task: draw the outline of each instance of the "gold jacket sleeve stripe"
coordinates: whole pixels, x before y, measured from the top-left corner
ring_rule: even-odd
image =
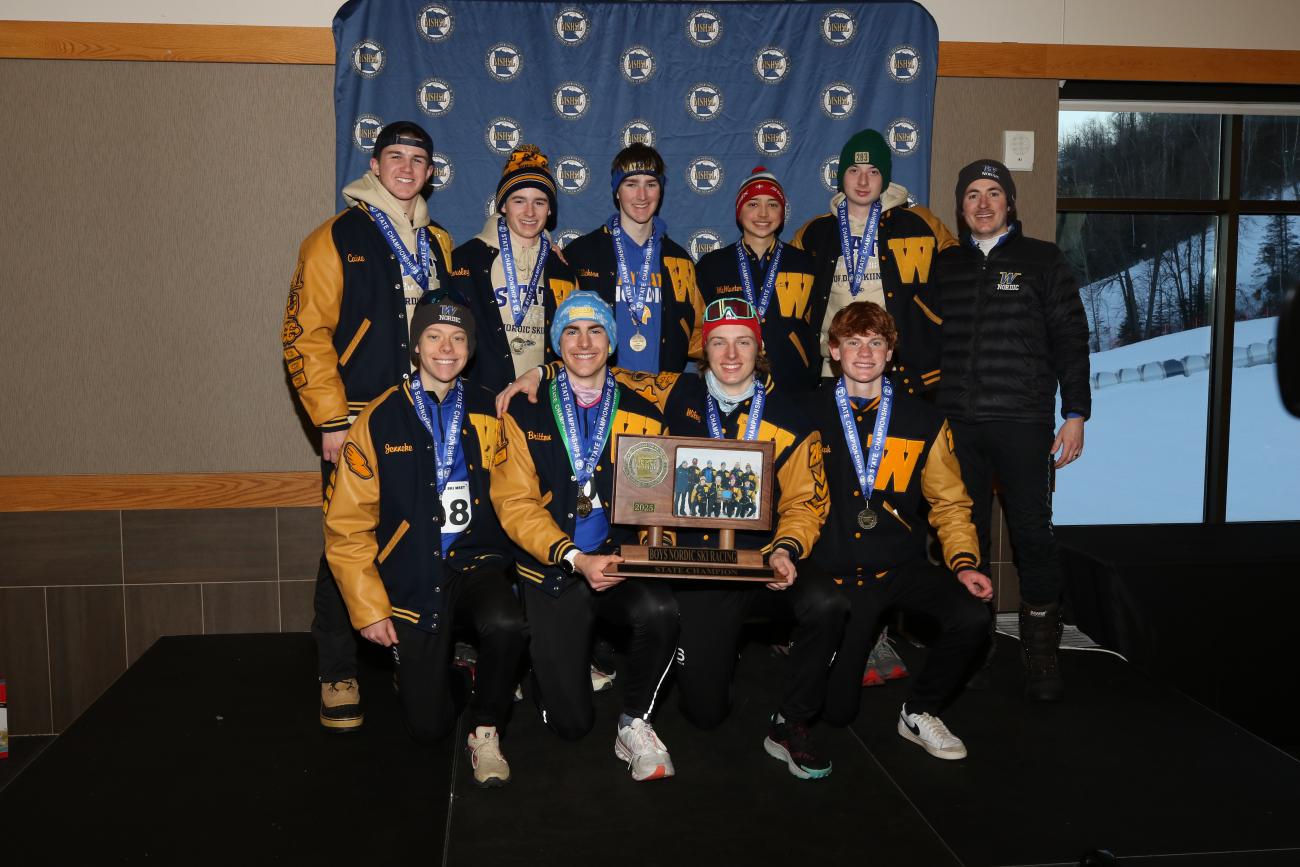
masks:
[[[972,502],[961,478],[960,466],[952,449],[950,432],[946,420],[936,436],[922,471],[922,493],[931,505],[929,521],[937,534],[944,552],[944,561],[952,564],[962,555],[969,557],[969,552],[979,550],[977,531],[971,520],[971,508]]]

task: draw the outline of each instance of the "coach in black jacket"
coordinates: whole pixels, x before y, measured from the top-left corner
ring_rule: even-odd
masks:
[[[982,566],[989,560],[991,485],[995,472],[1004,494],[1007,522],[1020,579],[1022,640],[1025,652],[1027,698],[1059,701],[1065,691],[1055,660],[1060,631],[1059,600],[1064,582],[1051,522],[1051,470],[1073,462],[1082,453],[1084,422],[1090,414],[1088,328],[1075,277],[1059,249],[1052,243],[1025,237],[1015,216],[1015,183],[1004,164],[983,158],[961,169],[955,192],[963,227],[959,244],[940,253],[936,275],[944,325],[939,405],[952,424],[962,474],[973,501],[973,515],[979,531]],[[1058,384],[1064,424],[1053,433],[1053,411]]]

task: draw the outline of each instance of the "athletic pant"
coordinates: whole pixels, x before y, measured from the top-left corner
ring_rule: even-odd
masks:
[[[847,577],[839,591],[851,609],[841,648],[830,671],[823,719],[830,724],[844,726],[852,722],[858,713],[865,662],[871,650],[883,616],[898,611],[906,612],[909,623],[914,616],[931,618],[940,628],[939,638],[929,648],[924,669],[910,678],[911,693],[906,702],[908,712],[937,714],[962,685],[988,636],[991,615],[988,606],[969,593],[952,573],[921,558],[890,572],[880,579],[867,578],[862,586]]]
[[[705,729],[715,727],[727,717],[733,703],[733,679],[742,624],[749,614],[795,621],[790,658],[790,672],[778,710],[787,721],[809,722],[819,713],[825,696],[828,669],[842,638],[848,603],[826,577],[806,572],[803,560],[793,587],[777,592],[760,585],[723,582],[678,582],[675,589],[682,618],[676,673],[682,712],[690,722]]]
[[[323,682],[334,682],[357,677],[357,636],[352,627],[344,600],[323,552],[322,553],[317,573],[314,597],[314,615],[311,631],[316,643],[318,655],[318,677]],[[321,466],[323,495],[336,465],[322,459]]]
[[[528,628],[502,564],[491,564],[466,572],[455,572],[442,590],[450,617],[436,634],[420,629],[399,617],[392,618],[399,642],[393,650],[397,665],[399,698],[408,732],[418,741],[432,741],[446,736],[455,724],[457,711],[451,690],[454,631],[468,625],[475,633],[478,652],[473,693],[466,710],[471,726],[495,726],[503,730],[511,708],[521,655],[527,643]]]
[[[1064,579],[1051,520],[1051,459],[1049,451],[1055,434],[1050,424],[1015,422],[990,422],[974,423],[950,422],[954,437],[955,449],[964,482],[973,502],[972,517],[979,533],[981,570],[987,574],[991,551],[992,480],[995,474],[1002,489],[1006,520],[1018,574],[1022,601],[1037,605],[1053,604],[1062,595]]]
[[[521,594],[531,633],[530,652],[538,703],[545,723],[562,738],[573,740],[586,735],[595,723],[590,670],[593,629],[597,618],[630,630],[628,661],[618,680],[623,686],[623,713],[649,720],[671,665],[678,636],[678,609],[672,593],[664,582],[648,579],[629,579],[598,594],[583,580],[577,581],[556,598],[530,581],[520,581]]]

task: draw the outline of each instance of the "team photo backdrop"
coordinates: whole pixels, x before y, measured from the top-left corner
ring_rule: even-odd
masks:
[[[767,166],[781,180],[790,203],[783,238],[826,209],[835,188],[839,149],[852,133],[866,126],[882,131],[892,150],[893,178],[919,203],[927,200],[938,41],[936,24],[917,3],[555,3],[500,0],[351,0],[340,9],[332,25],[336,47],[337,191],[367,170],[375,137],[385,122],[414,119],[432,134],[435,151],[430,213],[460,243],[480,232],[508,154],[517,143],[536,143],[549,158],[560,191],[556,239],[560,244],[603,223],[613,211],[608,168],[615,153],[633,140],[652,144],[668,163],[662,210],[670,235],[696,256],[737,239],[733,199],[739,183],[757,165]]]

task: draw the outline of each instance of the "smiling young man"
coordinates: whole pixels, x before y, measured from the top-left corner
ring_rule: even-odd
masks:
[[[621,560],[613,552],[619,544],[634,540],[632,529],[610,524],[606,508],[612,496],[616,439],[621,434],[660,434],[663,430],[662,417],[656,405],[616,382],[606,363],[620,341],[611,308],[596,294],[577,290],[558,306],[551,328],[551,341],[563,364],[537,403],[517,396],[502,420],[503,454],[492,470],[492,501],[503,526],[516,545],[520,592],[530,625],[534,686],[544,722],[564,739],[580,739],[594,726],[590,652],[594,623],[599,619],[629,629],[628,662],[617,681],[623,685],[623,711],[618,719],[615,752],[637,781],[672,777],[675,768],[651,721],[658,696],[672,663],[678,631],[677,604],[665,582],[622,579],[605,571]]]
[[[341,589],[352,623],[366,640],[391,649],[397,666],[399,698],[409,733],[419,741],[439,740],[454,728],[457,714],[449,684],[454,628],[470,626],[478,636],[478,656],[473,693],[467,708],[473,727],[467,743],[475,782],[490,787],[508,782],[511,770],[500,750],[499,736],[511,707],[517,667],[528,630],[511,589],[507,541],[489,503],[490,469],[497,456],[499,425],[494,409],[494,394],[460,376],[474,350],[475,326],[468,308],[431,292],[412,315],[411,340],[419,374],[393,387],[365,408],[349,431],[326,501],[324,524],[329,564]]]
[[[962,684],[988,633],[990,615],[984,601],[992,598],[991,580],[977,569],[977,535],[970,519],[970,506],[946,420],[926,402],[900,392],[885,375],[899,338],[896,326],[884,308],[869,302],[854,302],[837,313],[830,327],[830,351],[843,372],[832,388],[819,389],[811,409],[824,447],[831,502],[829,521],[809,557],[814,571],[829,576],[852,605],[844,641],[831,669],[823,720],[842,727],[856,719],[860,703],[861,673],[883,615],[894,610],[937,622],[940,636],[930,646],[924,670],[911,681],[911,694],[899,714],[898,733],[943,760],[964,758],[966,746],[937,717]],[[947,568],[932,565],[927,558],[927,519],[939,538]]]
[[[566,245],[565,256],[574,268],[579,288],[595,292],[612,306],[621,338],[614,362],[625,369],[649,372],[681,372],[690,358],[700,358],[700,324],[703,305],[697,286],[694,266],[687,252],[667,235],[667,225],[657,216],[662,204],[665,170],[661,155],[648,145],[633,144],[620,151],[611,164],[611,182],[616,213],[604,225]]]
[[[548,232],[555,228],[557,216],[556,186],[547,159],[535,145],[525,144],[512,151],[496,189],[497,213],[488,219],[479,235],[454,250],[456,286],[469,305],[480,325],[480,341],[471,372],[477,383],[498,392],[521,374],[553,359],[546,336],[557,305],[575,287],[571,269],[551,247]]]
[[[1065,695],[1057,658],[1061,626],[1060,598],[1065,584],[1051,521],[1052,473],[1082,455],[1085,423],[1090,414],[1088,327],[1075,275],[1056,244],[1026,237],[1016,216],[1016,187],[1010,171],[996,160],[982,158],[961,169],[954,192],[962,226],[960,244],[942,252],[935,271],[945,319],[943,342],[944,377],[938,403],[951,422],[979,533],[981,564],[989,561],[992,477],[998,477],[1020,584],[1020,627],[1025,673],[1025,697],[1031,700],[1056,701]],[[1058,385],[1063,424],[1053,432]]]
[[[413,122],[401,121],[384,126],[377,137],[369,172],[346,186],[342,195],[350,206],[317,228],[301,245],[282,328],[283,357],[290,380],[307,415],[322,435],[322,487],[327,484],[352,422],[363,407],[410,372],[409,321],[420,295],[448,284],[452,247],[450,235],[430,219],[423,194],[432,172],[432,141],[427,132]],[[318,677],[321,683],[320,723],[330,732],[357,731],[363,722],[357,680],[356,642],[340,592],[322,555],[317,577],[312,628],[318,651]]]
[[[771,364],[771,376],[782,391],[792,396],[803,395],[815,388],[820,380],[822,363],[818,348],[818,332],[812,320],[812,301],[816,263],[807,252],[781,242],[778,236],[784,223],[787,203],[784,190],[773,175],[760,166],[739,187],[734,210],[742,236],[736,243],[707,253],[697,265],[697,278],[704,304],[725,296],[744,297],[758,312],[765,349]]]

